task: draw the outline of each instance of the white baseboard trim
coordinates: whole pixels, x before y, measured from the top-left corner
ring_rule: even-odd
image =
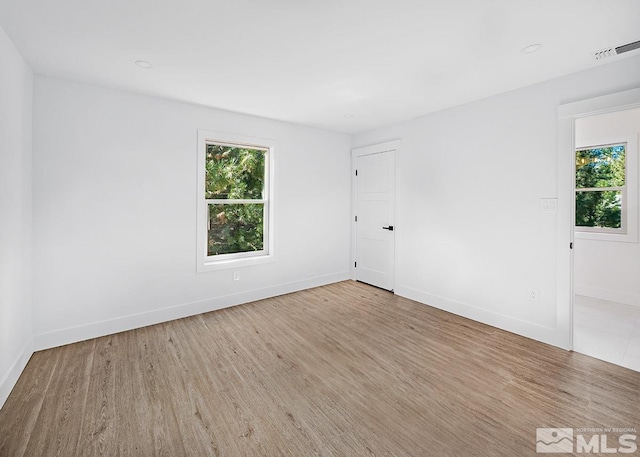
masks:
[[[30,338],[25,344],[19,354],[12,366],[0,382],[0,409],[1,409],[18,380],[21,374],[26,366],[34,351],[33,348],[33,342]]]
[[[640,295],[608,289],[585,285],[576,284],[574,287],[574,292],[575,294],[612,302],[620,303],[638,307],[640,307]]]
[[[563,348],[558,330],[555,328],[541,326],[498,313],[475,307],[471,305],[434,295],[405,286],[398,286],[395,290],[396,294],[409,299],[482,323],[551,345]]]
[[[35,335],[34,340],[34,350],[42,350],[121,332],[208,312],[237,305],[320,286],[342,281],[350,278],[350,273],[346,271],[340,273],[325,275],[259,289],[241,292],[190,303],[172,306],[113,319],[90,323],[85,325],[61,329]]]

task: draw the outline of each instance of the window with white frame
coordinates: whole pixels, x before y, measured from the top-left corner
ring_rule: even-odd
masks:
[[[575,224],[576,230],[584,232],[609,233],[627,234],[627,215],[628,211],[627,188],[627,143],[622,143],[605,145],[585,147],[576,150],[575,161]]]
[[[270,173],[273,147],[267,141],[200,132],[199,147],[198,238],[199,266],[218,266],[268,257],[271,249],[270,234]]]

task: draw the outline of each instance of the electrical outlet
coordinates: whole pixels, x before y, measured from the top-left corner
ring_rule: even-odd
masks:
[[[539,290],[534,288],[530,288],[528,292],[528,300],[535,302],[538,302],[539,300]]]
[[[240,277],[239,272],[233,272],[233,281],[239,281],[240,279]]]

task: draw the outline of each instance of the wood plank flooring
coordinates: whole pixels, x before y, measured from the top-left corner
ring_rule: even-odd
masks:
[[[564,351],[404,299],[365,285],[349,281],[35,353],[0,413],[0,456],[296,456],[535,456],[536,427],[640,427],[640,373],[581,355]]]

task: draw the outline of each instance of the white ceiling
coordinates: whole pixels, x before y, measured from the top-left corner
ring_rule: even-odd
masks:
[[[0,25],[37,73],[323,128],[352,133],[378,127],[623,58],[619,56],[599,63],[589,55],[594,50],[640,40],[640,0],[183,0],[0,0]],[[533,54],[522,54],[520,49],[536,42],[545,46]],[[150,61],[154,67],[146,71],[133,64],[137,60]]]

